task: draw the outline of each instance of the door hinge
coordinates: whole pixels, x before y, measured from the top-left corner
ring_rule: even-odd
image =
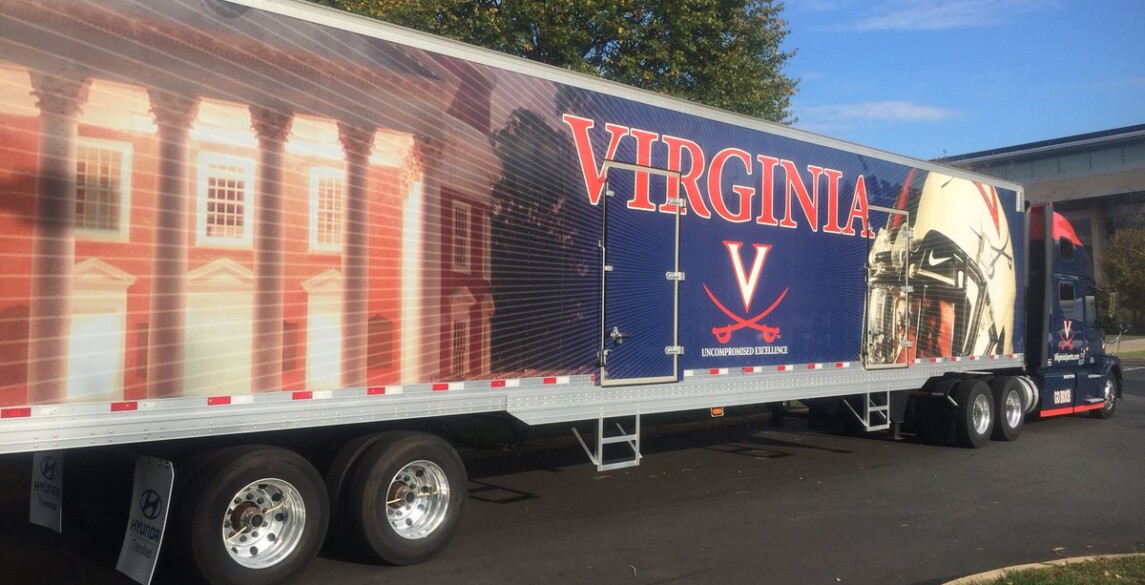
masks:
[[[665,355],[684,355],[684,347],[679,345],[673,346],[665,346]]]
[[[666,272],[665,275],[666,279],[672,281],[685,281],[685,276],[684,272]]]
[[[606,272],[610,272],[613,271],[613,266],[611,265],[604,265],[603,269],[605,273]]]

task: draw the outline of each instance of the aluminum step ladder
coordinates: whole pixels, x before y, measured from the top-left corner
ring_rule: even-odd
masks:
[[[591,449],[577,429],[573,426],[572,431],[592,463],[596,466],[597,471],[605,471],[638,466],[642,456],[640,450],[640,414],[626,417],[602,417],[597,419],[597,431],[595,437],[595,449]],[[606,461],[605,454],[605,446],[613,444],[627,444],[631,450],[631,458],[627,457]],[[632,432],[627,432],[621,425],[618,419],[634,419]],[[607,426],[606,421],[612,422],[619,434],[606,434]]]
[[[868,432],[886,430],[891,427],[890,410],[890,390],[865,394],[863,398],[863,406],[861,414],[846,400],[842,401]]]

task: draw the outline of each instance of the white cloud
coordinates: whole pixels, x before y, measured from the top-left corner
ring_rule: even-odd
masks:
[[[900,101],[879,101],[862,103],[796,107],[796,114],[800,119],[820,125],[836,124],[840,122],[857,121],[933,122],[951,118],[957,115],[955,111],[933,106]]]
[[[849,28],[860,30],[930,30],[995,26],[1019,19],[1023,15],[1057,8],[1060,0],[887,0],[866,11]]]

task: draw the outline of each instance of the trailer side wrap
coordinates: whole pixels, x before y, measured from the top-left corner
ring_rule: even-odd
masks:
[[[2,452],[489,411],[508,411],[531,423],[840,394],[886,387],[910,388],[943,371],[1022,366],[1026,224],[1020,187],[571,74],[301,3],[204,0],[7,0],[0,9],[0,430]]]

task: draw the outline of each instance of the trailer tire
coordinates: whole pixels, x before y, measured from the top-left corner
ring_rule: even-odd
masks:
[[[989,386],[994,398],[994,410],[997,417],[994,426],[992,439],[1002,441],[1012,441],[1017,439],[1021,432],[1024,422],[1024,416],[1026,405],[1023,400],[1022,386],[1017,379],[1007,376],[991,379]]]
[[[202,581],[214,585],[267,585],[283,582],[299,572],[317,553],[325,537],[329,514],[325,483],[312,465],[298,454],[281,448],[262,446],[238,446],[223,449],[210,455],[184,491],[176,531],[191,568],[197,570]]]
[[[425,561],[439,553],[455,535],[466,496],[466,476],[464,466],[456,451],[444,440],[424,432],[387,432],[361,455],[348,483],[346,503],[347,518],[354,527],[365,551],[385,562],[396,565],[409,565]]]
[[[958,405],[955,428],[958,445],[970,448],[980,448],[987,443],[991,435],[994,424],[994,401],[991,396],[990,388],[984,381],[977,379],[963,379],[954,387],[953,398]]]
[[[1119,382],[1112,372],[1105,376],[1103,388],[1103,393],[1104,403],[1102,408],[1090,411],[1090,416],[1094,418],[1103,419],[1108,419],[1113,416],[1120,393]]]
[[[331,516],[325,550],[334,551],[343,547],[353,545],[352,534],[353,522],[349,521],[345,498],[346,486],[361,455],[382,437],[379,433],[354,437],[342,445],[325,471],[325,481],[330,503],[330,512]]]

